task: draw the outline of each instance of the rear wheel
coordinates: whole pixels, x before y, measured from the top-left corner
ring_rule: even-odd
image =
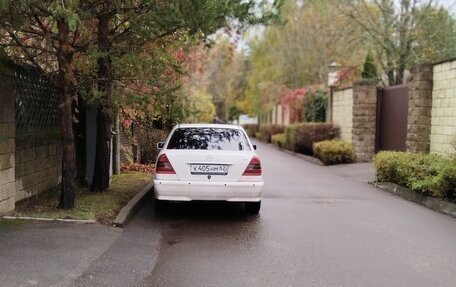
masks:
[[[260,210],[261,206],[261,201],[257,202],[246,202],[245,205],[245,209],[247,213],[252,214],[258,214]]]
[[[155,206],[155,211],[157,212],[161,212],[165,210],[168,204],[168,202],[163,200],[160,200],[155,198],[154,202]]]

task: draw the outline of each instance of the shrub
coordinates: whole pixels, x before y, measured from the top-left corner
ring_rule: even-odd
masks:
[[[304,117],[307,122],[326,122],[326,117],[327,103],[328,99],[326,95],[323,91],[316,91],[315,93],[311,92],[307,93],[304,102]]]
[[[259,125],[257,124],[246,124],[242,126],[244,128],[246,132],[249,137],[255,137],[257,132],[259,131]]]
[[[285,129],[285,141],[284,148],[285,148],[292,151],[296,151],[296,146],[298,135],[298,131],[300,127],[303,124],[294,124],[287,126]]]
[[[332,124],[320,123],[308,123],[303,125],[299,128],[297,141],[296,146],[298,152],[311,155],[313,154],[313,145],[314,143],[326,140],[331,140],[339,137],[340,131],[339,127]]]
[[[325,140],[327,141],[322,141],[314,144],[314,155],[322,161],[326,165],[336,164],[343,163],[349,163],[353,162],[356,158],[355,151],[352,144],[350,143],[339,140]]]
[[[272,125],[261,125],[259,128],[259,139],[265,142],[270,143],[271,143],[272,137],[273,135],[283,133],[285,128],[283,125],[276,125],[270,124]]]
[[[456,161],[444,158],[441,156],[433,154],[412,153],[404,152],[380,152],[375,156],[374,161],[377,172],[377,180],[382,181],[395,183],[399,185],[407,187],[417,192],[435,197],[452,201],[456,201]]]
[[[313,145],[314,143],[326,140],[331,140],[337,138],[339,135],[340,131],[339,127],[332,124],[322,123],[301,123],[303,124],[298,124],[287,126],[285,130],[285,136],[286,140],[285,147],[290,150],[304,154],[313,155]]]
[[[434,179],[431,186],[431,191],[435,196],[454,201],[456,200],[456,161],[451,162],[447,163]]]
[[[165,141],[169,133],[165,130],[152,129],[148,128],[139,129],[137,139],[139,143],[140,151],[140,164],[154,164],[159,151],[156,146],[158,142]]]
[[[285,135],[284,133],[280,133],[280,134],[273,135],[271,138],[272,143],[280,148],[284,148],[285,140]]]

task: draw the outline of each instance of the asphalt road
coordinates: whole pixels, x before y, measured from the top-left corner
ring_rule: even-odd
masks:
[[[259,215],[249,216],[244,214],[242,205],[218,203],[214,204],[200,203],[178,204],[157,215],[150,200],[123,232],[90,227],[84,232],[98,237],[97,244],[104,240],[102,234],[109,233],[110,246],[104,245],[93,252],[84,251],[83,244],[72,244],[81,247],[81,251],[90,254],[102,251],[90,264],[79,264],[79,269],[60,279],[54,286],[231,286],[386,286],[456,286],[456,219],[440,214],[377,189],[365,183],[372,174],[371,166],[363,164],[329,167],[320,167],[271,148],[263,144],[258,144],[258,153],[262,156],[265,181],[263,205]],[[0,282],[15,282],[2,275],[1,268],[12,264],[0,262],[0,277],[11,280]],[[20,286],[50,286],[38,284]]]
[[[143,220],[145,230],[159,226],[161,239],[156,249],[158,256],[152,272],[143,279],[135,282],[134,286],[348,286],[456,286],[456,220],[379,190],[367,184],[367,177],[372,174],[368,165],[341,166],[328,168],[314,165],[259,143],[259,153],[263,161],[264,175],[266,184],[262,209],[258,216],[246,216],[240,204],[179,204],[158,215],[143,211],[136,220]],[[153,210],[152,205],[146,205],[145,210]]]

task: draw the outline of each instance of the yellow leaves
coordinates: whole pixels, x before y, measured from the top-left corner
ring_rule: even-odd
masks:
[[[212,101],[212,96],[203,90],[196,90],[188,94],[189,110],[189,115],[187,119],[188,122],[197,123],[209,123],[213,121],[215,114],[215,107]]]

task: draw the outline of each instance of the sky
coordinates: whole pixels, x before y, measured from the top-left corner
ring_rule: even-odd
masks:
[[[228,36],[230,40],[237,43],[237,48],[247,53],[249,52],[249,47],[248,42],[253,38],[261,35],[265,28],[261,26],[255,26],[257,27],[252,27],[247,30],[242,36],[238,35],[232,36]],[[456,18],[456,0],[431,0],[435,3],[444,7]],[[218,36],[227,36],[224,30],[222,29],[217,32],[209,38],[216,38],[218,34]],[[299,3],[306,0],[295,0]],[[400,1],[396,0],[394,1]]]
[[[451,11],[453,15],[456,15],[456,0],[440,0],[440,3],[450,11]]]

